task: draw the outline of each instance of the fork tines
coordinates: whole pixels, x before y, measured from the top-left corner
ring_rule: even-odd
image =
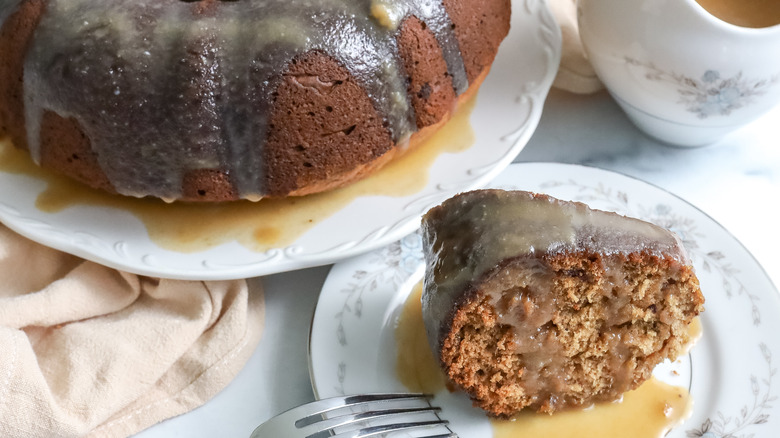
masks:
[[[458,438],[447,426],[448,422],[437,415],[441,408],[431,406],[426,394],[406,394],[388,393],[341,397],[313,403],[306,415],[295,422],[295,427],[304,433],[305,438],[366,438],[398,431],[410,432],[426,430],[435,433],[432,435],[413,435],[420,438]],[[308,428],[312,433],[305,433]]]

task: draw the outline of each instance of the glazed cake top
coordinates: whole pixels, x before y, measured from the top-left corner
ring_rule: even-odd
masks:
[[[606,254],[615,253],[649,252],[657,256],[670,255],[685,265],[689,262],[678,237],[673,233],[651,223],[605,211],[595,210],[582,203],[558,200],[552,197],[523,191],[479,190],[455,196],[427,213],[423,219],[423,229],[426,241],[438,245],[429,256],[442,267],[436,269],[442,275],[449,273],[480,272],[504,259],[525,254],[538,255],[555,252],[585,250]],[[438,284],[446,278],[436,278]]]
[[[612,254],[648,253],[660,257],[670,257],[683,265],[690,265],[689,260],[680,240],[674,233],[650,223],[609,212],[592,209],[582,203],[558,200],[552,197],[523,191],[478,190],[457,195],[429,211],[423,218],[422,225],[426,267],[423,312],[430,327],[440,327],[447,317],[449,312],[471,282],[480,280],[483,275],[498,268],[503,261],[522,257],[537,258],[550,254],[565,252],[587,252],[607,255]],[[437,351],[438,333],[428,333],[433,347]]]
[[[127,195],[152,195],[162,198],[179,198],[183,173],[188,169],[222,168],[231,176],[241,197],[252,198],[264,195],[262,152],[275,89],[288,64],[299,55],[313,51],[326,53],[347,69],[366,90],[395,141],[400,143],[416,129],[414,111],[409,99],[395,35],[403,18],[413,15],[425,23],[439,43],[456,92],[460,95],[469,85],[451,20],[440,0],[251,0],[208,2],[204,1],[48,0],[33,37],[24,68],[24,95],[27,141],[33,159],[40,161],[40,122],[46,109],[77,120],[87,135],[105,173],[118,192]],[[0,20],[4,22],[19,6],[22,0],[4,0],[0,2]],[[154,163],[138,167],[137,162]]]

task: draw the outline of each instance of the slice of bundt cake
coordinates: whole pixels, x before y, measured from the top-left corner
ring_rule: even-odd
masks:
[[[422,300],[423,316],[431,346],[450,380],[469,394],[475,404],[494,416],[509,417],[524,408],[550,413],[562,409],[617,399],[649,378],[654,367],[666,358],[674,359],[688,343],[688,324],[704,307],[698,280],[679,239],[671,232],[647,222],[589,208],[585,204],[558,200],[548,196],[519,191],[481,190],[458,195],[429,211],[422,220],[426,270]]]

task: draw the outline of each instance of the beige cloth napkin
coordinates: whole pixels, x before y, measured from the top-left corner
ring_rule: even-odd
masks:
[[[549,5],[552,12],[561,29],[562,35],[562,49],[560,66],[553,84],[554,87],[575,93],[584,94],[594,93],[604,88],[587,58],[579,34],[577,19],[577,0],[549,0]]]
[[[41,246],[21,237],[0,224],[0,437],[126,437],[165,419],[188,411],[203,404],[227,385],[244,365],[259,341],[264,319],[263,295],[257,290],[250,291],[245,281],[206,282],[161,280],[124,273]]]

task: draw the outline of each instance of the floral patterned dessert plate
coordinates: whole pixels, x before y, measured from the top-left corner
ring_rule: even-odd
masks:
[[[666,362],[655,369],[655,376],[661,380],[688,389],[694,401],[692,416],[670,432],[669,437],[743,438],[780,436],[780,387],[776,362],[780,352],[780,295],[762,268],[745,248],[725,229],[705,214],[678,197],[649,184],[620,174],[583,166],[545,163],[512,164],[488,186],[496,188],[519,189],[546,193],[559,198],[585,202],[593,207],[643,219],[673,230],[681,237],[690,254],[706,298],[705,311],[700,317],[703,335],[688,355],[672,363]],[[412,234],[386,247],[336,264],[324,284],[313,319],[310,338],[310,368],[313,387],[318,399],[341,394],[405,389],[396,375],[394,329],[401,309],[412,288],[422,278],[423,266],[420,235]],[[433,402],[443,407],[442,416],[450,421],[452,429],[463,437],[485,438],[492,436],[490,423],[483,413],[472,407],[464,393],[442,390]]]

